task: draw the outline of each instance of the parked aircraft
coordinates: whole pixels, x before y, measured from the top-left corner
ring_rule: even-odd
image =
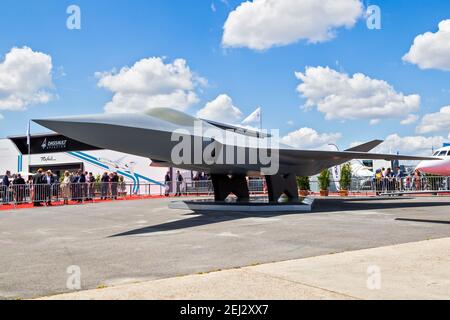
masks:
[[[450,146],[436,150],[433,156],[440,160],[428,161],[430,160],[420,162],[416,169],[420,171],[421,173],[442,176],[450,176]]]
[[[155,108],[144,114],[106,114],[35,120],[35,122],[60,134],[97,147],[148,157],[154,162],[183,169],[210,173],[214,188],[216,201],[223,201],[231,193],[235,194],[239,200],[248,200],[249,193],[246,181],[246,176],[265,175],[270,201],[277,201],[283,193],[292,200],[298,199],[296,176],[313,176],[325,169],[345,163],[353,159],[420,160],[432,160],[436,158],[369,153],[380,141],[373,141],[342,152],[332,151],[301,150],[290,146],[274,143],[275,137],[271,134],[262,134],[258,132],[193,117],[182,112],[166,108]]]

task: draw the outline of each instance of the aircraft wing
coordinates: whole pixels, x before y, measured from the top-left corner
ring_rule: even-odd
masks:
[[[288,173],[293,172],[300,176],[312,176],[321,172],[322,170],[343,164],[352,160],[385,160],[389,161],[396,160],[407,160],[411,161],[432,160],[439,160],[438,158],[430,157],[422,157],[386,154],[346,151],[341,152],[337,151],[321,151],[307,150],[285,149],[279,149],[279,162],[280,172]]]
[[[285,149],[280,149],[279,152],[280,160],[280,164],[293,165],[300,164],[300,160],[319,161],[344,162],[355,159],[368,160],[384,160],[388,161],[397,160],[411,160],[413,161],[438,160],[437,158],[433,157],[405,156],[401,155],[384,154],[363,152],[345,151],[341,152],[337,151],[323,151],[307,150]]]

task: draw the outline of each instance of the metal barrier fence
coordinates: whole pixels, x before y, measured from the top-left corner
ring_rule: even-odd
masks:
[[[42,204],[49,204],[55,202],[60,202],[67,203],[71,201],[85,202],[86,201],[115,199],[123,199],[128,197],[141,198],[152,196],[194,195],[212,195],[214,191],[212,181],[206,180],[204,181],[194,181],[184,182],[179,184],[170,182],[166,184],[160,183],[139,185],[126,183],[72,183],[66,184],[62,183],[33,185],[32,184],[4,186],[0,186],[0,202],[4,204],[23,204],[27,203]],[[249,190],[251,194],[260,194],[264,192],[264,179],[249,180]]]
[[[205,194],[209,195],[214,193],[212,181],[208,180],[204,180],[202,181],[193,181],[184,183],[181,189],[183,194],[193,195],[197,194],[200,195],[205,195]],[[264,179],[250,179],[248,182],[248,186],[250,194],[261,194],[265,192],[265,183]]]
[[[54,184],[41,184],[37,185],[29,184],[22,185],[0,186],[0,201],[4,204],[20,204],[29,203],[40,204],[44,203],[49,204],[53,202],[60,202],[67,203],[70,201],[76,201],[80,202],[97,200],[120,199],[128,197],[144,197],[154,195],[163,195],[164,187],[160,184],[141,184],[137,188],[135,184],[121,183],[74,183],[66,184],[56,183]]]
[[[380,179],[372,178],[367,178],[363,179],[353,178],[348,191],[352,193],[369,193],[384,194],[388,193],[411,192],[411,193],[418,192],[427,193],[450,192],[450,177],[426,176],[408,176],[400,178],[390,177],[385,177]],[[320,191],[318,185],[318,181],[311,181],[311,189],[314,191]],[[339,186],[339,182],[332,181],[330,185],[336,189],[339,189],[335,186]]]
[[[79,202],[97,200],[120,199],[131,197],[165,196],[174,195],[213,195],[212,181],[194,181],[184,182],[173,187],[172,183],[164,184],[142,184],[138,186],[127,183],[102,183],[62,184],[58,183],[54,184],[33,185],[29,184],[23,185],[0,186],[0,201],[4,204],[43,203],[77,201]],[[409,177],[399,178],[367,179],[352,179],[350,187],[348,191],[352,193],[373,193],[380,194],[400,192],[425,192],[429,193],[450,192],[450,177]],[[264,179],[250,179],[248,183],[250,194],[263,194],[267,192]],[[311,181],[311,191],[319,192],[318,181]],[[331,185],[336,184],[331,181]]]

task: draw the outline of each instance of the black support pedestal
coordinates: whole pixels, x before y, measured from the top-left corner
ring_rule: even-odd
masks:
[[[245,175],[235,175],[231,176],[225,175],[211,175],[214,191],[215,201],[224,201],[232,193],[237,197],[239,202],[249,201],[249,190]],[[269,202],[277,203],[279,199],[284,193],[290,201],[298,201],[299,199],[296,177],[294,174],[288,174],[286,175],[281,175],[265,176],[266,180],[269,198]]]
[[[281,175],[265,176],[266,180],[270,202],[277,202],[283,193],[287,196],[290,201],[298,201],[299,197],[298,192],[298,188],[295,174],[288,174],[286,175]]]
[[[247,181],[245,175],[235,175],[231,176],[225,175],[211,175],[214,191],[215,201],[224,201],[232,192],[238,199],[238,201],[249,201],[250,197],[249,192]]]

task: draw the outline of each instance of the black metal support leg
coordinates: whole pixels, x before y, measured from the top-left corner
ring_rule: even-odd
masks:
[[[270,202],[277,202],[283,193],[286,195],[290,201],[295,201],[299,199],[296,177],[294,174],[288,174],[286,175],[280,175],[266,176],[266,180]]]
[[[246,176],[242,175],[234,175],[230,177],[227,175],[213,175],[211,176],[214,189],[215,201],[223,201],[232,193],[238,197],[238,201],[249,201],[249,191]]]

